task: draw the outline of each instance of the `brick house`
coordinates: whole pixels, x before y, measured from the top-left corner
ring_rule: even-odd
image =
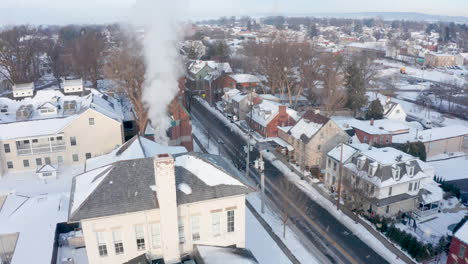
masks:
[[[350,125],[354,130],[358,139],[362,143],[367,143],[375,145],[388,145],[392,144],[392,140],[394,135],[405,134],[409,133],[409,127],[400,122],[387,119],[383,119],[381,120],[372,120],[368,121],[354,120]]]
[[[221,77],[221,83],[223,87],[234,88],[241,90],[241,91],[247,89],[256,88],[260,86],[261,85],[261,81],[256,76],[249,74],[226,74]]]
[[[247,121],[251,128],[257,132],[264,137],[278,137],[278,127],[291,126],[295,125],[299,118],[296,111],[274,102],[268,101],[266,100],[254,106],[252,111],[247,114]]]
[[[447,264],[468,264],[468,220],[457,230],[452,238],[450,247],[448,255]]]
[[[293,151],[289,152],[290,159],[294,160],[306,169],[315,168],[324,168],[325,164],[326,154],[339,143],[348,142],[349,138],[348,134],[343,130],[332,120],[327,117],[322,115],[317,111],[307,111],[297,123],[288,129],[281,128],[278,134],[280,138],[287,142],[294,147]]]

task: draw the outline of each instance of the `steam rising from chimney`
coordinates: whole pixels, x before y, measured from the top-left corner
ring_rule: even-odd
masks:
[[[170,126],[170,119],[167,112],[168,106],[178,92],[178,79],[183,73],[183,69],[181,59],[178,52],[179,41],[182,37],[182,33],[180,21],[182,6],[183,1],[179,0],[161,1],[163,0],[137,0],[134,9],[131,19],[131,24],[136,27],[144,27],[144,34],[143,43],[146,67],[145,81],[143,94],[144,102],[148,107],[149,111],[149,117],[155,130],[155,140],[159,142],[164,143],[168,141],[166,131]]]

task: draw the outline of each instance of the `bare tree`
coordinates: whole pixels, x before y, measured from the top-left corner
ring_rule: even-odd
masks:
[[[143,86],[145,79],[145,66],[141,44],[133,40],[128,39],[119,49],[115,49],[110,56],[109,61],[106,65],[105,69],[105,73],[108,78],[114,81],[115,84],[114,91],[122,96],[127,96],[130,100],[137,125],[139,134],[143,135],[146,126],[148,122],[148,115],[147,108],[143,101]]]
[[[356,212],[356,222],[357,220],[357,215],[364,211],[364,206],[372,196],[375,188],[373,184],[363,178],[368,176],[364,171],[359,170],[356,172],[352,172],[345,174],[342,180],[342,183],[344,195],[344,200],[347,207],[352,210]]]
[[[101,32],[92,30],[88,32],[83,32],[81,36],[77,39],[72,51],[73,57],[74,67],[80,76],[92,82],[94,87],[97,87],[97,81],[100,77],[102,73],[104,62],[103,54],[105,47],[105,39]]]
[[[60,78],[65,76],[66,72],[66,66],[64,53],[65,51],[60,42],[59,41],[51,40],[47,40],[44,44],[44,48],[46,53],[47,59],[52,71],[53,75],[57,81],[57,82],[60,88]]]
[[[323,83],[322,104],[325,111],[335,111],[343,108],[346,102],[346,92],[344,88],[344,83],[343,62],[341,57],[333,56],[328,54],[321,57],[321,63],[320,78]]]
[[[24,26],[17,26],[0,32],[0,74],[13,84],[15,83],[30,82],[37,80],[39,78],[39,74],[37,58],[37,54],[39,50],[39,36],[36,28]]]
[[[305,194],[301,191],[298,188],[295,184],[285,177],[282,177],[279,181],[277,185],[278,189],[275,189],[282,194],[277,196],[279,200],[278,202],[281,212],[281,219],[283,226],[283,239],[286,235],[286,227],[292,217],[299,215],[298,210],[304,211],[307,207],[307,202],[308,200]],[[292,203],[295,206],[291,206]]]

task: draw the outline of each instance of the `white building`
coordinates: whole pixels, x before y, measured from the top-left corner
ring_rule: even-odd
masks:
[[[82,79],[78,79],[68,80],[64,79],[63,82],[63,89],[66,94],[71,93],[80,93],[84,91]]]
[[[113,98],[107,96],[94,89],[88,89],[85,96],[67,96],[56,90],[39,90],[34,97],[17,101],[4,97],[0,97],[0,104],[8,106],[8,112],[0,113],[0,176],[8,172],[28,170],[36,171],[45,164],[52,165],[56,168],[61,165],[84,164],[86,159],[108,153],[123,143],[123,134],[122,125],[123,115],[119,103]]]
[[[406,121],[407,114],[406,113],[400,104],[397,103],[390,100],[387,100],[383,105],[384,113],[384,117],[388,119],[400,121]]]
[[[30,82],[32,83],[14,84],[12,88],[13,93],[13,97],[15,98],[28,97],[33,96],[35,89],[34,83]]]
[[[426,217],[438,211],[438,202],[442,199],[442,190],[433,182],[434,169],[424,162],[410,155],[390,147],[380,148],[370,147],[366,144],[358,144],[348,145],[344,144],[343,148],[342,193],[345,200],[355,199],[351,193],[355,188],[363,191],[359,194],[366,200],[362,206],[364,210],[385,216],[391,217],[403,212],[412,212],[417,216]],[[341,146],[338,146],[328,153],[326,172],[325,185],[332,190],[337,190],[340,177],[339,170],[341,155]]]
[[[144,254],[153,260],[164,259],[165,263],[179,263],[182,257],[192,254],[195,245],[225,246],[234,245],[239,248],[245,247],[245,195],[252,190],[233,175],[239,175],[235,168],[221,157],[212,155],[190,153],[173,156],[166,154],[160,154],[155,157],[118,162],[89,171],[74,178],[72,186],[69,214],[69,222],[80,222],[83,231],[89,263],[123,263]]]

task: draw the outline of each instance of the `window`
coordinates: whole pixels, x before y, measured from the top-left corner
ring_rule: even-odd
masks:
[[[413,187],[413,183],[409,183],[408,191],[412,191]],[[416,184],[415,183],[415,185],[416,185]]]
[[[386,207],[386,212],[388,215],[390,207],[388,204]]]
[[[320,166],[321,160],[321,158],[317,158],[316,161],[316,165],[319,166]]]
[[[332,181],[332,185],[334,185],[336,181],[336,177],[334,176],[333,175]]]
[[[95,125],[95,119],[93,118],[89,118],[89,125]]]
[[[104,232],[97,232],[97,239],[99,255],[102,257],[106,257],[108,255],[106,242],[105,240],[105,236]]]
[[[41,166],[42,164],[42,159],[40,158],[36,158],[36,164],[37,166]]]
[[[72,136],[74,137],[70,137],[70,142],[71,146],[75,146],[77,144],[76,139],[76,137]]]
[[[192,239],[193,241],[197,241],[200,240],[200,216],[191,216],[191,223]]]
[[[375,187],[374,185],[371,185],[371,189],[370,193],[372,196],[375,190],[374,186]]]
[[[29,167],[29,160],[23,160],[23,166],[26,167],[24,168]]]
[[[6,153],[10,153],[11,152],[10,145],[8,144],[4,144],[4,152]]]
[[[184,231],[185,231],[184,223],[184,219],[182,217],[178,219],[178,223],[179,239],[179,243],[181,244],[185,243],[185,235]]]
[[[337,164],[335,161],[333,165],[333,170],[336,171],[337,169]]]
[[[460,246],[458,255],[460,258],[464,258],[465,253],[466,249],[465,246],[461,245]]]
[[[116,255],[122,254],[124,253],[124,249],[121,235],[121,231],[119,230],[115,230],[111,233],[113,233],[113,237],[115,252]]]
[[[235,230],[235,212],[234,210],[230,210],[228,211],[227,212],[227,232],[234,232]]]
[[[47,177],[52,176],[52,172],[43,172],[42,175],[43,177]]]
[[[155,223],[150,225],[151,231],[152,243],[152,247],[156,249],[161,247],[161,238],[160,229],[160,225],[159,223]]]
[[[144,233],[144,229],[143,225],[139,225],[135,226],[135,233],[137,248],[139,250],[145,250],[145,242]]]
[[[13,163],[12,161],[7,161],[7,168],[9,169],[13,169],[14,168]]]
[[[49,164],[51,164],[51,160],[50,157],[45,157],[44,160],[45,160],[45,164],[51,165]]]
[[[90,159],[91,157],[91,153],[86,153],[85,156],[86,159]]]
[[[32,143],[38,143],[38,139],[34,139],[33,138]]]
[[[368,137],[366,136],[364,136],[364,143],[367,143],[368,141]]]
[[[61,164],[63,163],[63,157],[61,156],[57,156],[57,161],[60,165]]]
[[[331,160],[332,159],[328,158],[328,166],[330,169],[331,165]]]
[[[389,190],[388,195],[390,196],[392,193],[392,187],[389,187]]]
[[[419,182],[418,182],[414,184],[414,190],[417,190],[419,185]]]
[[[58,136],[57,139],[57,141],[59,141],[63,140],[63,137],[62,136]]]
[[[74,154],[72,155],[72,159],[74,162],[78,162],[79,160],[78,154]]]
[[[212,233],[214,237],[220,236],[221,232],[220,227],[221,214],[218,210],[218,212],[213,212],[211,213],[212,219]]]
[[[321,145],[318,145],[317,148],[319,152],[321,149]]]
[[[390,143],[390,136],[386,136],[386,142],[387,144]]]

